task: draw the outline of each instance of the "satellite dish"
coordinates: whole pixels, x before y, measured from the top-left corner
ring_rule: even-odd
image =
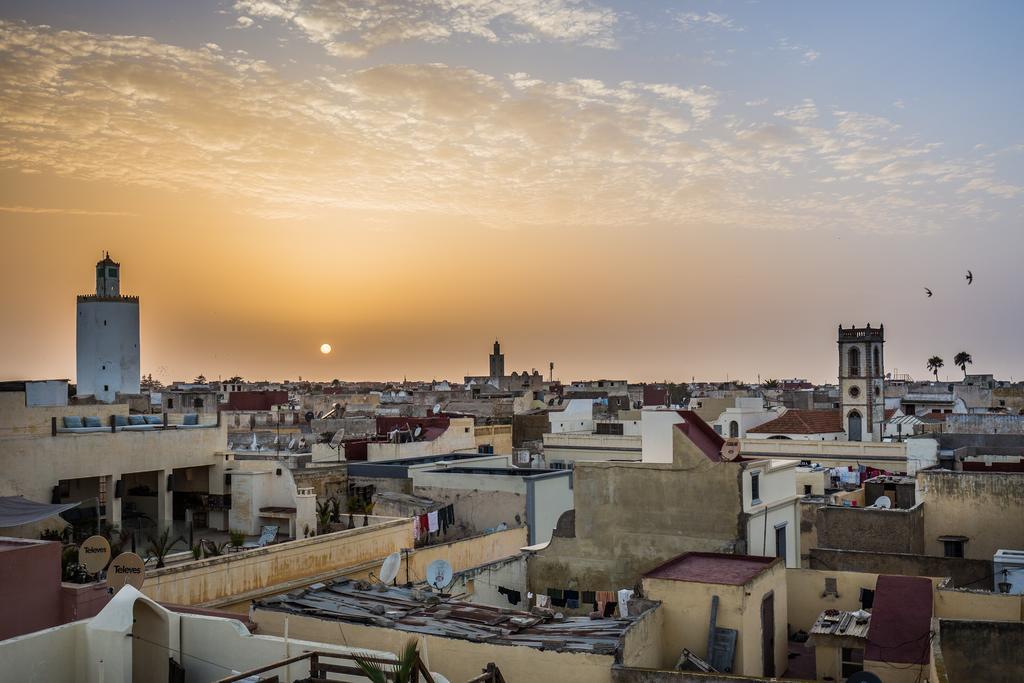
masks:
[[[853,674],[845,680],[848,683],[882,683],[881,679],[874,673],[866,671],[861,671]]]
[[[452,567],[448,562],[442,559],[438,559],[428,565],[426,575],[428,584],[441,592],[451,584],[453,576]]]
[[[309,423],[315,418],[315,415],[313,411],[307,411],[304,417],[306,422]]]
[[[88,538],[80,545],[78,553],[79,557],[79,564],[83,566],[87,572],[94,574],[99,572],[106,566],[110,559],[111,555],[111,549],[108,541],[104,536],[95,535]]]
[[[441,411],[441,405],[440,403],[436,403],[432,408],[432,412],[434,415],[438,415]]]
[[[422,432],[422,428],[421,426],[417,426],[414,430],[413,435],[414,439],[418,439],[421,436]]]
[[[127,584],[139,589],[143,586],[145,575],[144,561],[138,554],[126,552],[119,555],[111,562],[107,574],[107,585],[115,592]]]
[[[882,495],[877,498],[871,507],[877,507],[883,509],[890,509],[892,506],[892,501],[888,496]]]
[[[399,552],[395,552],[386,557],[381,567],[379,577],[382,583],[386,585],[391,584],[397,576],[401,563],[401,556]]]

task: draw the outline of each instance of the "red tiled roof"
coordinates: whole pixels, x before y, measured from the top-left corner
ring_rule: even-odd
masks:
[[[932,583],[928,578],[918,577],[880,575],[877,580],[867,643],[864,656],[865,660],[907,664],[927,664],[930,657],[932,602]]]
[[[886,409],[884,412],[884,420],[890,420],[894,416],[898,409],[897,407],[892,409]]]
[[[648,578],[727,585],[744,585],[782,558],[711,553],[686,553],[667,562],[644,574],[644,578]]]
[[[931,412],[917,416],[921,418],[935,420],[945,422],[949,414],[936,411],[929,411]]]
[[[844,432],[839,410],[806,410],[792,409],[785,412],[782,416],[752,429],[747,430],[748,433],[787,434],[815,434]]]

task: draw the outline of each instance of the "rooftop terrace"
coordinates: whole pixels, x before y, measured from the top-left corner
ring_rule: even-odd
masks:
[[[749,582],[768,569],[781,558],[711,553],[687,553],[673,559],[646,573],[643,577],[657,579],[725,585],[743,585]]]

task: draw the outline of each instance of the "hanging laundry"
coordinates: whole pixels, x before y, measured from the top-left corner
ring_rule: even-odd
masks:
[[[550,599],[548,595],[541,594],[537,594],[536,599],[536,604],[538,607],[547,608],[550,603]]]
[[[419,517],[412,517],[413,527],[413,531],[414,541],[418,541],[420,537],[420,530]]]
[[[628,605],[629,599],[633,597],[634,591],[630,589],[620,589],[618,592],[618,601],[620,617],[629,617]]]
[[[504,595],[512,605],[518,605],[521,599],[521,592],[519,591],[499,586],[498,589],[498,593]]]
[[[433,511],[428,514],[428,524],[429,532],[432,533],[439,531],[439,526],[438,511]]]
[[[429,525],[428,518],[427,514],[420,514],[419,519],[421,533],[425,538],[428,533],[429,529]]]

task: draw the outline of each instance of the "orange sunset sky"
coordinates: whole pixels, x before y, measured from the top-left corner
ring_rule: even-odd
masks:
[[[106,249],[122,266],[122,292],[141,296],[142,369],[164,381],[237,375],[252,379],[437,379],[484,373],[491,342],[501,339],[508,371],[555,368],[556,379],[623,378],[635,381],[788,377],[835,380],[837,324],[886,324],[886,369],[924,379],[929,355],[947,358],[940,376],[957,377],[951,357],[963,349],[974,356],[972,371],[1020,378],[1023,326],[1020,268],[1024,242],[1024,96],[1019,86],[1021,8],[1016,5],[931,9],[928,2],[892,8],[885,3],[719,6],[576,1],[496,3],[334,3],[266,0],[219,3],[99,3],[89,14],[66,4],[13,2],[0,11],[0,379],[74,377],[74,295],[94,290],[93,266]]]

